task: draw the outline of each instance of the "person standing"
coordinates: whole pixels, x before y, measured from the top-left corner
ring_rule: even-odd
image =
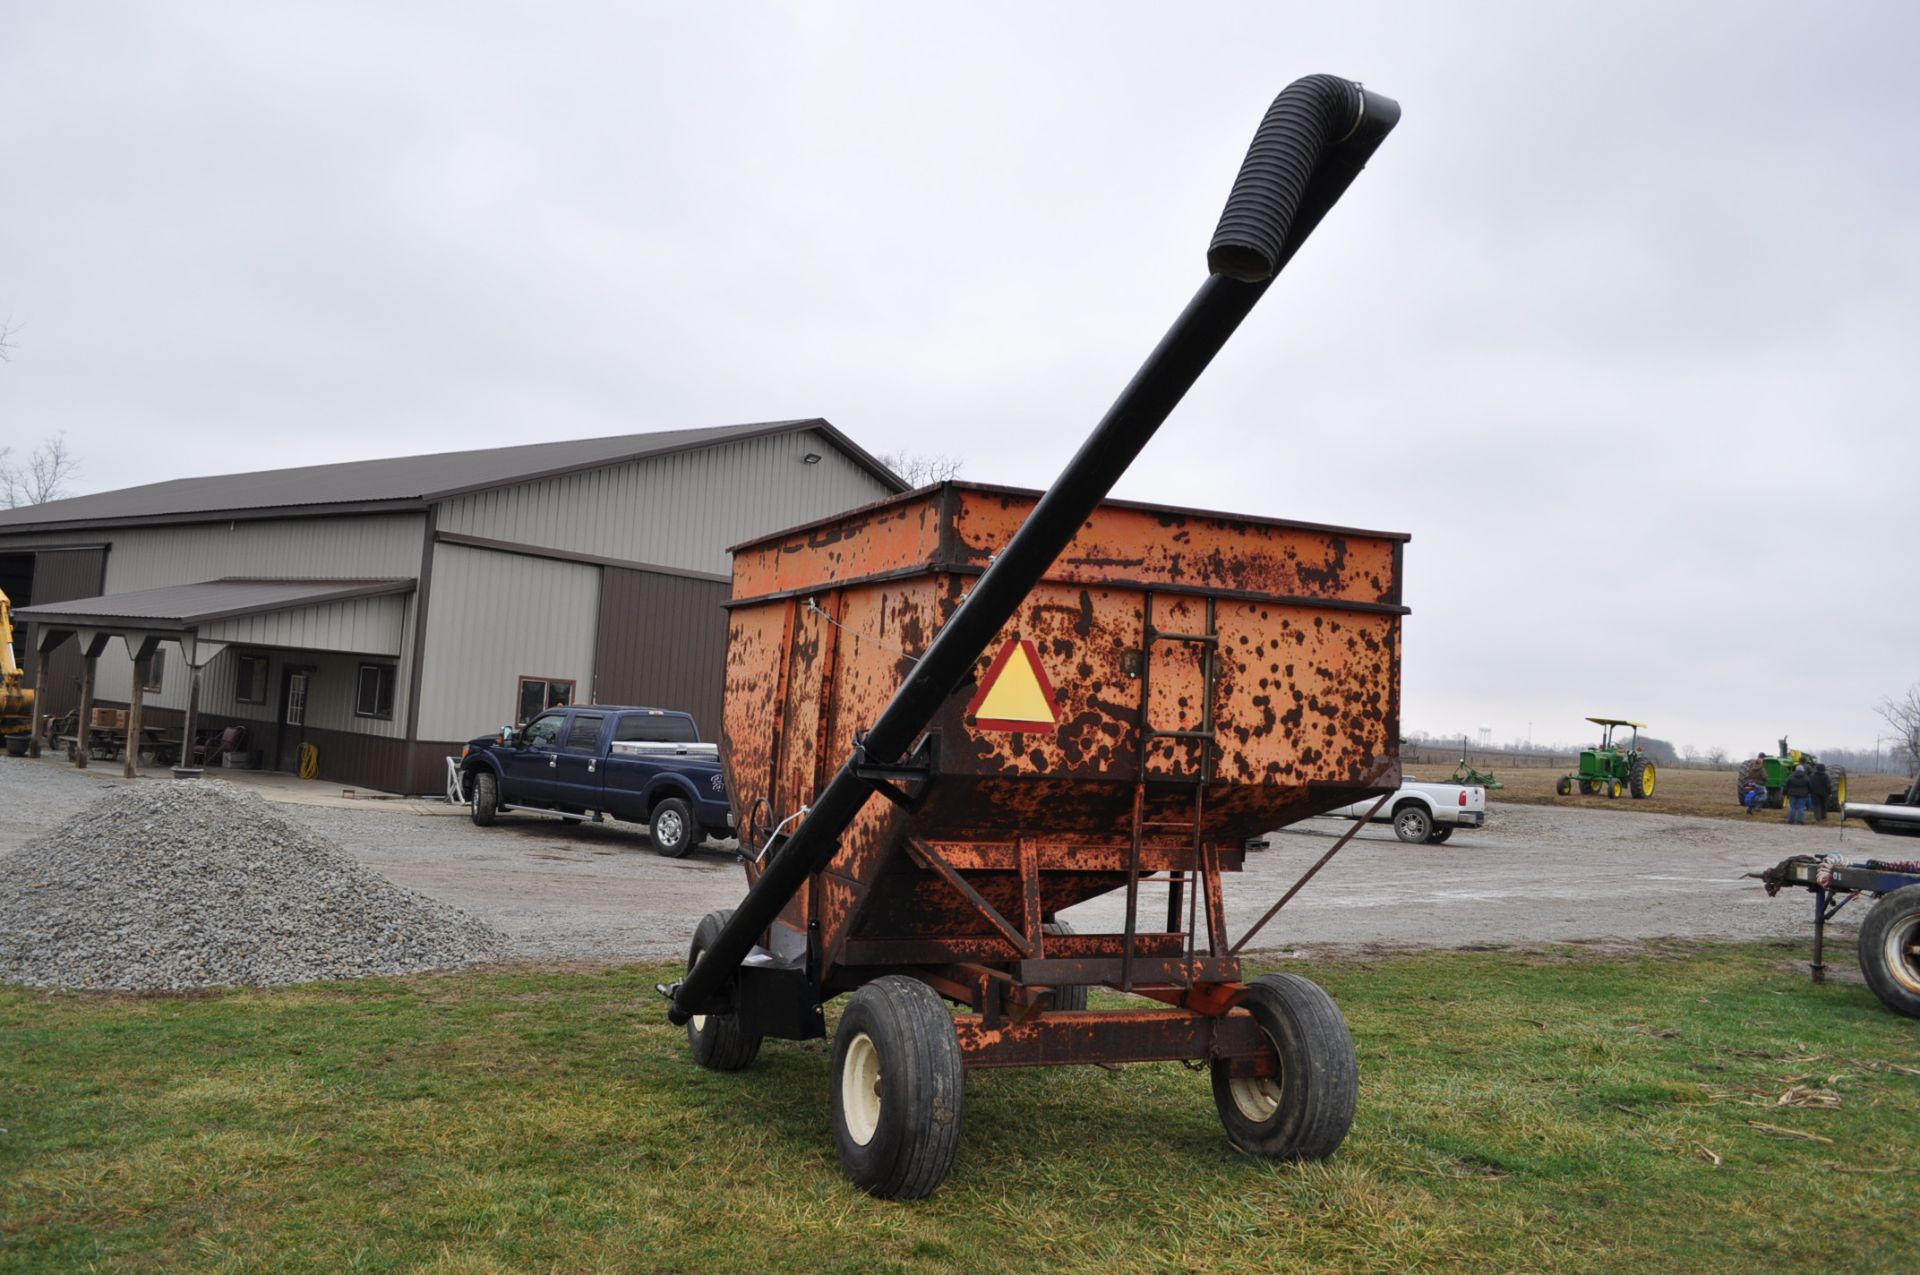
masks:
[[[1827,813],[1827,807],[1832,793],[1831,780],[1827,767],[1822,763],[1816,763],[1812,769],[1810,777],[1810,804],[1816,820],[1825,821]]]
[[[1808,767],[1803,763],[1798,763],[1793,769],[1784,783],[1783,790],[1789,802],[1788,823],[1804,825],[1812,791],[1812,781]]]

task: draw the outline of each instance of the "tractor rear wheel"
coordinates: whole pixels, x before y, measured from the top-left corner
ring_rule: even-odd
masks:
[[[1837,770],[1832,772],[1832,785],[1827,807],[1830,812],[1838,813],[1843,810],[1847,797],[1847,780],[1845,772]]]
[[[1213,1063],[1212,1084],[1217,1109],[1230,1141],[1242,1151],[1282,1160],[1325,1160],[1340,1146],[1353,1122],[1358,1086],[1357,1055],[1349,1030],[1333,1000],[1317,985],[1293,974],[1268,974],[1251,981],[1238,1005],[1252,1015],[1276,1051],[1278,1068],[1272,1077],[1234,1077],[1228,1059]]]
[[[1088,1009],[1089,988],[1085,985],[1057,987],[1053,989],[1053,1008],[1058,1011],[1079,1011]],[[1068,922],[1056,921],[1043,923],[1042,929],[1044,935],[1071,935],[1076,932]]]
[[[742,1070],[754,1061],[762,1042],[762,1034],[750,1030],[739,1014],[694,1015],[687,1024],[688,1038],[695,1061],[702,1067],[722,1071]],[[732,915],[732,909],[720,909],[707,914],[698,924],[689,949],[688,970],[692,969],[700,960]]]
[[[1564,776],[1556,783],[1556,791],[1559,796],[1566,796],[1571,794],[1573,790],[1573,781],[1571,777]]]
[[[843,1170],[861,1189],[881,1198],[912,1199],[928,1196],[948,1176],[958,1148],[963,1104],[963,1060],[952,1017],[940,997],[923,982],[901,975],[888,975],[863,986],[849,999],[835,1036],[831,1106],[836,1143]]]
[[[1756,784],[1763,789],[1767,786],[1763,763],[1750,758],[1738,767],[1736,781],[1736,799],[1739,804],[1745,805],[1744,794],[1749,783]]]
[[[1651,797],[1654,793],[1656,785],[1656,766],[1650,759],[1642,757],[1635,760],[1630,770],[1629,783],[1631,794],[1636,800]]]
[[[1857,950],[1860,966],[1868,986],[1890,1010],[1909,1017],[1920,1018],[1920,885],[1909,885],[1885,895],[1874,906],[1861,926]]]

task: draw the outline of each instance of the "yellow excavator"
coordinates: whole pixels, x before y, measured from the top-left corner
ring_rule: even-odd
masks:
[[[0,735],[23,734],[30,730],[35,694],[33,690],[22,685],[23,673],[14,655],[11,601],[4,591],[0,591]]]

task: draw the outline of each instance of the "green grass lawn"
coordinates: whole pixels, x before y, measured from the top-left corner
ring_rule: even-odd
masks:
[[[1860,985],[1810,986],[1795,947],[1689,945],[1628,957],[1456,952],[1308,969],[1343,1005],[1361,1053],[1361,1110],[1347,1145],[1329,1164],[1276,1166],[1234,1153],[1220,1132],[1205,1074],[1174,1066],[977,1073],[968,1080],[965,1138],[952,1179],[930,1200],[906,1205],[867,1199],[839,1176],[828,1123],[825,1045],[770,1042],[745,1074],[698,1071],[651,988],[667,971],[495,972],[192,997],[0,994],[0,1269],[627,1270],[635,1271],[1212,1270],[1911,1270],[1920,1210],[1920,1023],[1891,1015]]]

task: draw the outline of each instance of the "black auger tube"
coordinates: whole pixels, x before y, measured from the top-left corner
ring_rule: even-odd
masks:
[[[1284,89],[1259,128],[1208,254],[1211,274],[1096,428],[928,647],[864,739],[865,760],[884,764],[900,760],[970,672],[972,666],[1213,358],[1399,118],[1398,105],[1335,76],[1310,76]],[[756,941],[811,875],[833,859],[840,837],[874,791],[847,759],[785,844],[774,851],[761,875],[692,971],[672,990],[671,1022],[726,1008],[720,994]]]

